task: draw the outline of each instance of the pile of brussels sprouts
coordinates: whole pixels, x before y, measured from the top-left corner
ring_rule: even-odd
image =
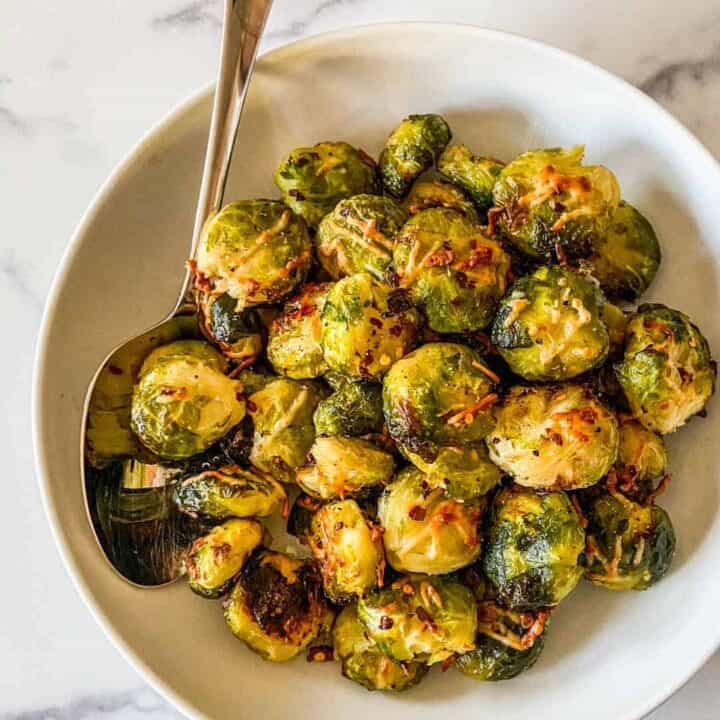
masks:
[[[325,142],[291,151],[274,174],[283,200],[246,200],[229,204],[207,222],[193,263],[201,338],[179,339],[156,348],[143,360],[131,398],[131,428],[147,455],[181,470],[173,500],[182,512],[215,525],[190,546],[185,563],[191,589],[205,598],[224,598],[225,620],[234,634],[267,660],[285,661],[307,650],[309,660],[338,660],[345,676],[371,690],[403,690],[419,682],[436,662],[479,680],[511,679],[534,664],[542,649],[551,614],[582,578],[613,590],[645,590],[667,573],[676,545],[669,514],[654,502],[669,480],[665,436],[703,412],[714,390],[715,370],[706,338],[684,313],[658,304],[634,305],[658,271],[661,255],[654,229],[638,210],[621,199],[617,178],[604,166],[583,165],[583,147],[532,150],[506,164],[450,143],[452,133],[441,115],[410,115],[392,131],[378,161],[345,142]],[[300,545],[290,554],[279,551],[258,519],[281,513]]]

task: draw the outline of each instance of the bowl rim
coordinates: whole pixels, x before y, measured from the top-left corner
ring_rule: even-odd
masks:
[[[45,303],[35,346],[31,394],[32,440],[35,469],[43,507],[59,554],[75,588],[93,617],[112,644],[135,671],[169,703],[191,719],[203,717],[197,709],[174,690],[128,646],[121,631],[96,603],[91,590],[76,562],[59,513],[52,496],[49,462],[45,455],[42,401],[44,391],[46,368],[49,361],[47,343],[56,315],[61,287],[87,232],[91,227],[100,208],[108,199],[118,181],[145,156],[150,153],[153,142],[160,137],[182,116],[207,101],[215,86],[214,81],[196,91],[177,104],[143,134],[98,188],[77,225],[55,271]],[[611,83],[626,94],[646,112],[653,112],[694,148],[720,182],[720,164],[702,142],[672,114],[651,97],[621,77],[573,53],[517,33],[485,27],[469,23],[425,21],[394,21],[356,25],[303,37],[275,47],[261,54],[258,60],[284,61],[296,54],[311,51],[315,46],[385,32],[411,32],[432,30],[439,34],[459,33],[494,39],[550,57]],[[720,626],[714,637],[675,682],[631,709],[617,720],[640,720],[666,702],[685,685],[720,647]],[[175,299],[168,306],[168,314],[173,310]]]

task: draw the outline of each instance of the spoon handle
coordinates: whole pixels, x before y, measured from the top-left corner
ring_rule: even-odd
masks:
[[[221,207],[238,126],[248,87],[248,81],[256,58],[258,42],[261,35],[273,0],[226,0],[220,64],[207,146],[189,257],[194,257],[205,220]],[[191,276],[188,272],[183,283],[176,311],[187,302]]]

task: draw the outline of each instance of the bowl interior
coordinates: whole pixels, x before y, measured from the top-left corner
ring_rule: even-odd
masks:
[[[196,597],[181,583],[161,590],[141,591],[122,582],[105,562],[87,523],[81,492],[79,442],[82,409],[87,385],[99,363],[117,342],[144,329],[168,312],[180,283],[191,230],[210,108],[207,91],[182,107],[147,137],[109,182],[87,215],[64,261],[50,299],[38,356],[35,405],[37,454],[48,511],[64,555],[85,598],[126,655],[167,695],[187,712],[217,718],[243,717],[286,718],[289,707],[298,718],[353,717],[391,710],[399,718],[436,717],[441,708],[456,717],[551,718],[638,718],[678,687],[717,646],[720,634],[714,615],[720,597],[717,446],[720,414],[712,403],[707,420],[696,420],[669,440],[674,481],[661,502],[671,513],[679,538],[677,559],[669,576],[649,592],[618,594],[582,585],[556,612],[543,656],[532,671],[510,683],[478,684],[453,671],[443,675],[437,669],[415,691],[395,697],[369,693],[340,677],[338,666],[293,662],[272,667],[250,652],[226,630],[220,605]],[[440,112],[448,119],[456,138],[480,152],[506,159],[531,147],[586,143],[588,161],[606,164],[617,173],[625,197],[650,218],[661,240],[665,263],[648,297],[686,311],[703,328],[716,352],[720,345],[718,322],[720,249],[720,174],[714,161],[688,133],[648,99],[615,78],[563,53],[511,36],[460,26],[389,24],[306,40],[268,54],[258,64],[239,133],[227,199],[277,196],[271,177],[278,160],[294,146],[341,138],[377,154],[392,125],[410,112]]]

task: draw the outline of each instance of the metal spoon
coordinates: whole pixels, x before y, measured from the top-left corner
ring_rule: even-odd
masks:
[[[183,574],[183,557],[190,541],[204,530],[202,522],[179,513],[172,502],[173,486],[180,471],[143,461],[143,451],[130,428],[130,403],[133,382],[143,358],[153,347],[195,333],[196,325],[191,287],[192,277],[188,269],[175,308],[169,316],[143,333],[116,347],[103,362],[92,380],[86,398],[83,421],[82,458],[84,492],[88,515],[96,538],[109,562],[130,583],[144,587],[164,585]],[[260,38],[273,0],[226,0],[220,65],[201,185],[189,257],[194,257],[203,225],[221,206],[235,139]]]

